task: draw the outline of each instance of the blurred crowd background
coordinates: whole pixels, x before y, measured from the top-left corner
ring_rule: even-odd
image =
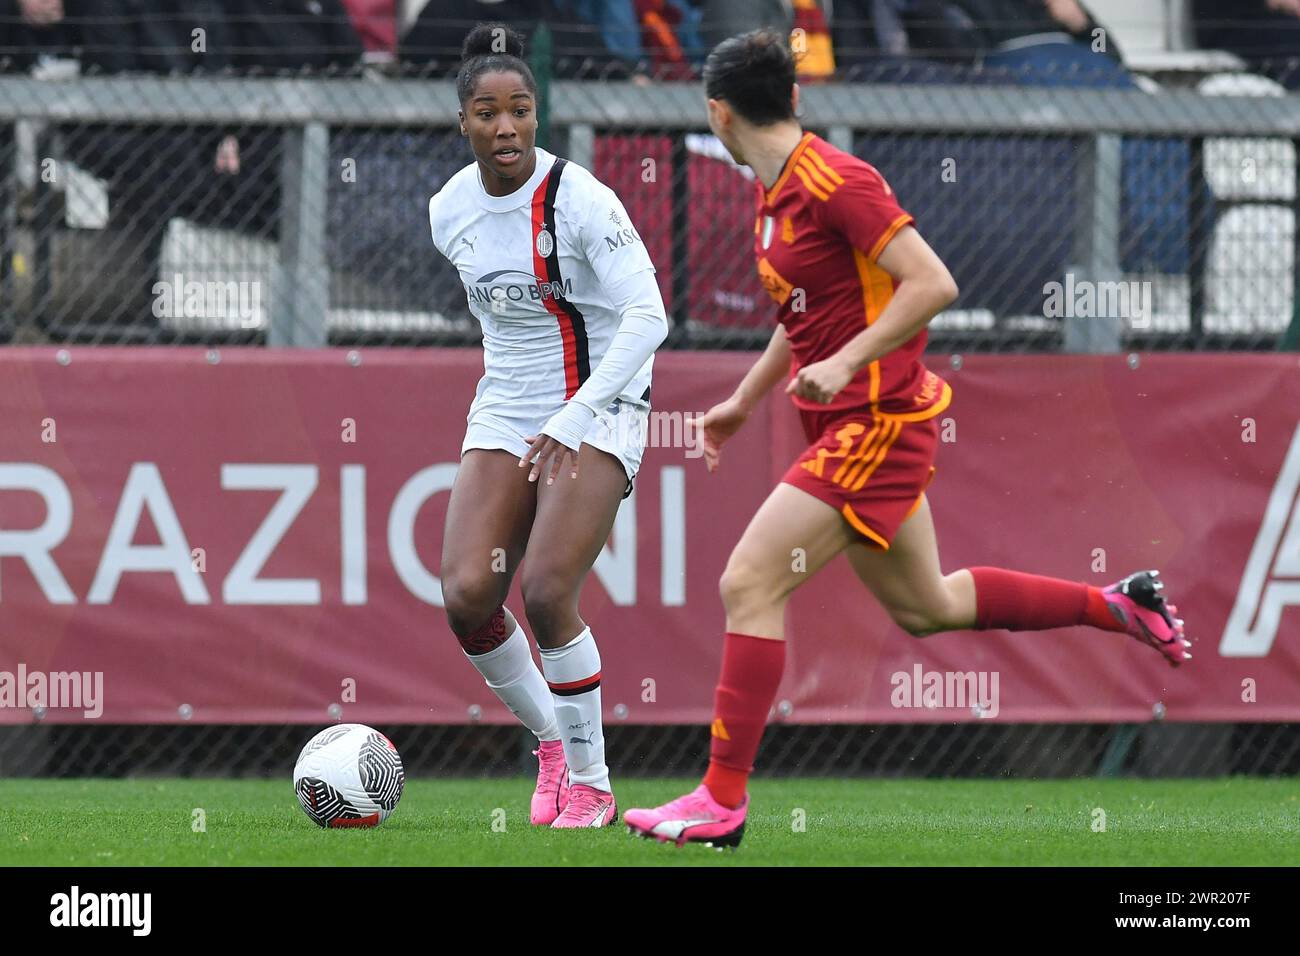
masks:
[[[1300,85],[1300,0],[538,0],[0,0],[0,105],[21,114],[32,87],[4,86],[6,76],[51,84],[100,77],[311,77],[331,81],[447,83],[458,68],[462,38],[476,20],[502,20],[524,33],[549,79],[617,85],[620,93],[593,97],[594,146],[582,158],[622,193],[659,266],[663,288],[679,329],[726,333],[673,338],[674,343],[757,345],[769,316],[747,261],[750,197],[710,136],[660,128],[612,129],[599,111],[635,108],[627,93],[695,80],[710,46],[733,34],[763,26],[790,32],[804,85],[858,84],[866,97],[875,84],[980,87],[1005,98],[1026,86],[1285,97]],[[284,219],[284,125],[171,123],[156,114],[109,122],[63,122],[29,113],[0,123],[0,340],[126,342],[265,338],[266,317],[158,317],[154,280],[179,272],[241,281],[274,275]],[[1294,131],[1276,140],[1220,143],[1194,136],[1123,137],[1117,275],[1154,284],[1157,321],[1171,347],[1215,347],[1202,333],[1218,328],[1235,347],[1271,348],[1295,335],[1295,141]],[[850,147],[883,169],[959,279],[964,298],[935,328],[984,329],[990,348],[1060,347],[1059,329],[1040,323],[1044,283],[1062,278],[1080,244],[1061,208],[1087,174],[1078,137],[1024,134],[984,136],[970,129],[904,135],[854,128]],[[447,119],[426,129],[330,126],[330,165],[355,158],[359,175],[352,189],[333,184],[320,223],[326,233],[331,341],[464,343],[474,339],[458,282],[431,251],[424,208],[428,196],[469,157]],[[947,159],[975,172],[946,193],[933,189],[934,170]],[[667,172],[656,191],[638,178],[642,158],[654,157]],[[56,159],[65,175],[43,178],[39,162]],[[672,191],[690,195],[689,203],[672,207]]]
[[[1070,43],[1092,50],[1099,27],[1108,33],[1102,52],[1122,68],[1126,42],[1136,42],[1139,53],[1167,49],[1225,51],[1264,71],[1282,71],[1282,61],[1300,54],[1300,0],[1126,0],[1086,3],[1075,0],[573,0],[0,0],[0,69],[26,70],[50,58],[74,59],[85,72],[223,73],[261,74],[308,70],[336,72],[372,67],[425,76],[454,76],[467,26],[479,20],[502,20],[529,36],[541,22],[553,31],[557,76],[572,78],[688,79],[694,77],[709,48],[729,35],[764,26],[801,33],[807,45],[801,68],[806,80],[852,79],[857,69],[902,56],[967,66],[1000,61],[1009,54],[1029,49],[1061,59],[1078,58]],[[195,28],[206,31],[205,49],[196,50],[192,41]],[[1293,88],[1297,80],[1287,70],[1279,78]]]

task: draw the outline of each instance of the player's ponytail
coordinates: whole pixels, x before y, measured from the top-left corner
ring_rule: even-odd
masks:
[[[464,105],[471,97],[479,79],[484,73],[501,72],[516,72],[520,74],[527,88],[535,97],[537,90],[535,78],[524,59],[524,40],[520,34],[503,23],[479,23],[467,34],[462,47],[462,63],[457,79],[458,100]]]
[[[728,38],[717,45],[707,58],[702,72],[707,98],[725,101],[742,117],[751,123],[762,126],[794,118],[791,98],[796,76],[795,62],[786,38],[774,30],[762,29]]]

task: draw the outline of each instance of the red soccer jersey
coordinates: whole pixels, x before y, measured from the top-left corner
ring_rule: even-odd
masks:
[[[784,325],[794,358],[795,369],[830,357],[879,316],[894,294],[894,279],[875,263],[887,244],[913,218],[900,207],[888,183],[870,164],[833,147],[812,133],[805,133],[771,190],[758,187],[758,213],[755,225],[755,252],[760,280],[778,305],[778,320]],[[952,398],[949,386],[920,362],[927,335],[924,329],[901,346],[861,370],[827,406],[794,396],[795,405],[803,409],[829,410],[861,407],[920,420],[940,413]]]

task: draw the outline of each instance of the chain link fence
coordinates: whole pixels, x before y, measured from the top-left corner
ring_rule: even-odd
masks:
[[[772,723],[755,762],[760,776],[801,776],[1049,778],[1096,776],[1197,777],[1245,774],[1275,776],[1300,774],[1300,724],[1007,724],[990,721],[967,724],[860,725],[796,725]],[[0,727],[0,777],[171,776],[288,777],[302,746],[318,728],[303,726],[227,726],[207,725],[93,726],[83,725]],[[410,775],[501,776],[536,773],[535,737],[520,728],[496,726],[402,725],[382,728],[398,747]],[[613,720],[606,726],[607,758],[615,776],[691,776],[703,773],[708,761],[708,727],[625,725]]]
[[[473,346],[479,336],[457,277],[429,242],[426,200],[472,157],[455,128],[456,96],[449,80],[397,75],[300,78],[110,76],[55,79],[0,75],[0,339],[21,343]],[[1155,89],[1082,73],[881,60],[856,67],[841,81],[804,90],[804,125],[879,167],[959,281],[962,298],[931,326],[931,352],[1295,348],[1300,341],[1296,319],[1299,99],[1262,77],[1237,73]],[[752,272],[753,186],[707,133],[702,95],[695,83],[631,83],[609,67],[592,67],[605,81],[542,79],[549,112],[548,147],[590,168],[622,197],[658,268],[673,327],[668,348],[754,348],[767,341],[773,313]],[[990,723],[883,726],[793,725],[777,722],[766,737],[758,765],[768,774],[1007,776],[1289,774],[1300,772],[1296,724],[1011,725]],[[311,727],[48,726],[0,727],[0,775],[286,774]],[[517,728],[471,725],[388,727],[412,773],[509,774],[529,767],[529,739]],[[704,728],[627,726],[614,721],[608,735],[612,767],[619,774],[693,774],[703,769],[709,740]]]
[[[115,76],[54,81],[0,76],[0,133],[7,263],[0,333],[22,342],[469,345],[478,335],[457,276],[430,243],[426,200],[472,157],[455,127],[456,99],[450,82],[403,79],[207,79]],[[1296,339],[1296,145],[1300,138],[1300,99],[1255,74],[1212,76],[1195,89],[1087,88],[1087,75],[883,63],[852,82],[808,87],[804,96],[804,124],[879,167],[958,280],[962,297],[931,326],[933,350],[1274,349]],[[697,84],[556,81],[548,85],[550,148],[592,169],[621,195],[656,264],[675,330],[668,347],[756,347],[768,338],[773,311],[752,274],[753,187],[708,132]]]

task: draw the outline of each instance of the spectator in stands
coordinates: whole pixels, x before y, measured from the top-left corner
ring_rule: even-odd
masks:
[[[0,0],[0,73],[25,71],[34,65],[40,53],[57,51],[68,47],[66,18],[62,0]],[[11,288],[13,253],[10,243],[8,225],[15,212],[12,208],[17,194],[14,184],[14,131],[11,125],[0,123],[0,341],[6,341],[12,335],[14,324],[11,308],[15,297]]]
[[[350,20],[342,0],[222,0],[220,5],[233,44],[228,54],[231,67],[243,73],[281,72],[297,74],[305,70],[320,72],[350,69],[358,64],[363,54],[362,43]]]
[[[791,42],[795,58],[798,81],[804,84],[828,80],[834,75],[835,67],[831,36],[825,14],[817,0],[793,0],[793,12]]]
[[[64,12],[61,0],[0,0],[0,71],[26,70],[35,60],[37,50],[41,44],[41,35],[58,26],[64,19]]]
[[[1079,0],[836,0],[833,32],[837,55],[845,66],[871,65],[878,69],[882,59],[916,56],[957,64],[968,64],[982,60],[1000,65],[1021,65],[1027,56],[1035,65],[1073,63],[1094,52],[1106,54],[1117,66],[1123,61],[1110,36],[1094,34],[1102,29]],[[1003,63],[1003,52],[1014,51],[1013,63]]]
[[[397,50],[397,30],[398,0],[341,0],[351,20],[352,26],[364,49],[364,62],[374,64],[386,64],[395,62]]]
[[[636,0],[635,11],[642,32],[643,46],[649,58],[653,74],[657,79],[682,80],[691,78],[695,72],[676,30],[683,17],[682,8],[665,0]]]
[[[689,0],[634,0],[634,10],[640,31],[640,46],[649,65],[649,71],[655,78],[669,80],[684,80],[694,78],[697,72],[696,68],[707,52],[700,30],[702,12]]]
[[[210,0],[65,0],[70,21],[76,31],[83,71],[92,74],[113,74],[139,72],[164,74],[193,72],[202,69],[216,71],[227,65],[224,56],[230,45],[223,18]]]
[[[794,12],[792,0],[751,0],[745,3],[737,3],[733,0],[694,0],[701,11],[701,29],[706,47],[710,49],[729,37],[768,26],[788,36],[794,26]]]
[[[1271,77],[1293,90],[1300,89],[1300,71],[1296,59],[1300,54],[1300,0],[1194,0],[1193,15],[1197,43],[1204,48],[1226,50],[1239,56],[1254,69]]]
[[[888,61],[915,55],[929,59],[970,63],[980,41],[969,15],[949,0],[836,0],[831,26],[836,58],[841,65],[850,69],[870,65],[874,79]]]
[[[1122,67],[1122,57],[1112,35],[1098,23],[1086,7],[1077,0],[953,0],[970,18],[979,34],[986,62],[1002,66],[1080,66],[1103,70],[1095,55],[1100,54]]]
[[[525,36],[526,49],[537,50],[531,36],[543,21],[551,32],[555,75],[562,78],[628,78],[638,63],[623,59],[605,44],[600,26],[582,19],[575,11],[578,5],[560,4],[555,0],[429,0],[399,43],[402,62],[416,66],[422,73],[440,77],[453,77],[459,68],[461,44],[465,34],[475,23],[497,21],[506,23]]]
[[[985,66],[1011,71],[1009,77],[1026,85],[1137,89],[1137,83],[1125,67],[1115,38],[1078,0],[955,0],[967,11],[982,34]],[[1185,274],[1190,266],[1190,204],[1193,192],[1206,190],[1204,180],[1193,182],[1189,144],[1183,139],[1130,137],[1121,142],[1120,268],[1125,272]],[[1042,215],[1027,207],[1027,216]]]
[[[602,41],[607,49],[625,63],[636,64],[643,60],[645,56],[641,41],[640,0],[555,0],[556,7],[568,18],[597,26]]]
[[[140,269],[140,298],[127,304],[123,320],[135,325],[149,318],[166,228],[175,217],[270,237],[277,235],[279,215],[280,130],[261,126],[232,130],[182,125],[117,126],[96,124],[65,128],[64,135],[72,160],[108,183],[109,225],[123,269]],[[66,0],[71,18],[81,21],[82,66],[86,73],[192,74],[234,71],[244,73],[321,71],[355,67],[363,51],[340,0],[168,0]]]

